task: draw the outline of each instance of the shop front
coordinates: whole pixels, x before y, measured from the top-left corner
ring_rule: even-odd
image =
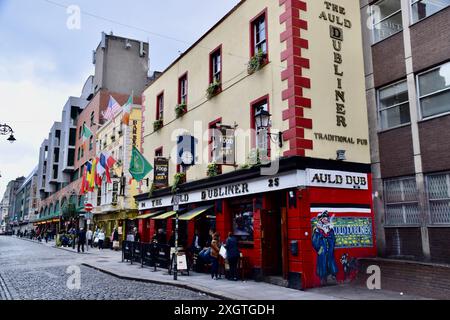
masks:
[[[92,225],[92,229],[94,232],[98,228],[103,229],[105,233],[106,239],[106,245],[112,241],[112,235],[116,227],[118,231],[120,246],[122,245],[122,241],[126,240],[127,234],[131,233],[136,226],[137,228],[137,221],[136,223],[137,211],[135,210],[122,210],[122,211],[106,213],[107,214],[94,214],[94,220]]]
[[[303,289],[343,281],[356,275],[355,258],[376,256],[370,168],[370,165],[297,157],[281,158],[278,174],[269,176],[261,174],[260,168],[240,170],[215,177],[186,183],[180,186],[179,235],[186,246],[190,246],[196,230],[203,247],[208,242],[210,229],[217,231],[223,243],[230,231],[237,238],[248,275],[257,280],[267,280],[274,277],[282,279],[290,288]],[[165,233],[168,242],[174,226],[173,195],[169,188],[154,192],[151,199],[147,194],[136,196],[141,214],[156,214],[142,224],[140,230],[149,234]]]

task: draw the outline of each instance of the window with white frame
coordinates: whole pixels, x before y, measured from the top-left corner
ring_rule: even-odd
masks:
[[[405,80],[385,87],[378,90],[378,103],[380,127],[382,129],[387,129],[410,123],[410,117],[407,82]]]
[[[413,225],[420,224],[420,216],[419,201],[415,177],[404,177],[400,178],[390,179],[384,181],[385,209],[386,225],[396,226],[403,225]]]
[[[371,6],[372,25],[373,29],[374,42],[380,41],[398,32],[403,30],[402,21],[401,4],[401,0],[380,0]]]
[[[444,113],[450,112],[450,62],[449,62],[438,67],[418,75],[418,83],[419,99],[422,117],[425,118]]]
[[[427,191],[428,197],[431,222],[433,224],[450,224],[450,173],[442,173],[440,174],[434,174],[426,176]]]
[[[423,19],[445,8],[450,5],[450,0],[411,0],[411,6],[412,24]]]

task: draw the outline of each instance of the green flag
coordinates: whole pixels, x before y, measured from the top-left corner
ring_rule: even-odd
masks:
[[[92,135],[92,133],[88,127],[84,124],[83,123],[82,135],[83,141],[87,141]]]
[[[138,182],[144,179],[147,174],[153,170],[153,168],[151,165],[144,157],[135,146],[132,150],[132,154],[129,171],[133,178]]]

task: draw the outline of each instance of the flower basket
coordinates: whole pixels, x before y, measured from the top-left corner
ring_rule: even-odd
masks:
[[[214,82],[210,84],[206,91],[207,91],[207,98],[210,99],[216,95],[220,92],[221,84],[222,83],[218,81],[214,81]]]
[[[248,74],[252,74],[258,71],[264,67],[267,63],[267,54],[264,53],[260,50],[251,58],[248,64],[248,69],[247,67]]]
[[[154,131],[157,131],[163,127],[163,120],[161,119],[154,121],[153,125],[154,129]]]
[[[176,117],[179,118],[183,116],[187,111],[187,105],[183,103],[184,104],[178,104],[175,108]]]
[[[219,165],[215,163],[210,163],[207,168],[207,176],[209,177],[213,177],[218,175],[219,173]]]
[[[186,182],[186,174],[181,172],[174,175],[174,183],[172,187],[172,192],[176,192],[177,189],[179,185]]]

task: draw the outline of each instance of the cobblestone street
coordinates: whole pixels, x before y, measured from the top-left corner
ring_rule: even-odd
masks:
[[[188,290],[175,287],[120,279],[85,266],[81,266],[83,256],[28,241],[2,236],[0,240],[0,300],[20,300],[24,299],[33,300],[153,300],[208,300],[213,298],[208,296]],[[67,285],[68,281],[73,273],[69,267],[80,268],[80,289],[70,289]]]

